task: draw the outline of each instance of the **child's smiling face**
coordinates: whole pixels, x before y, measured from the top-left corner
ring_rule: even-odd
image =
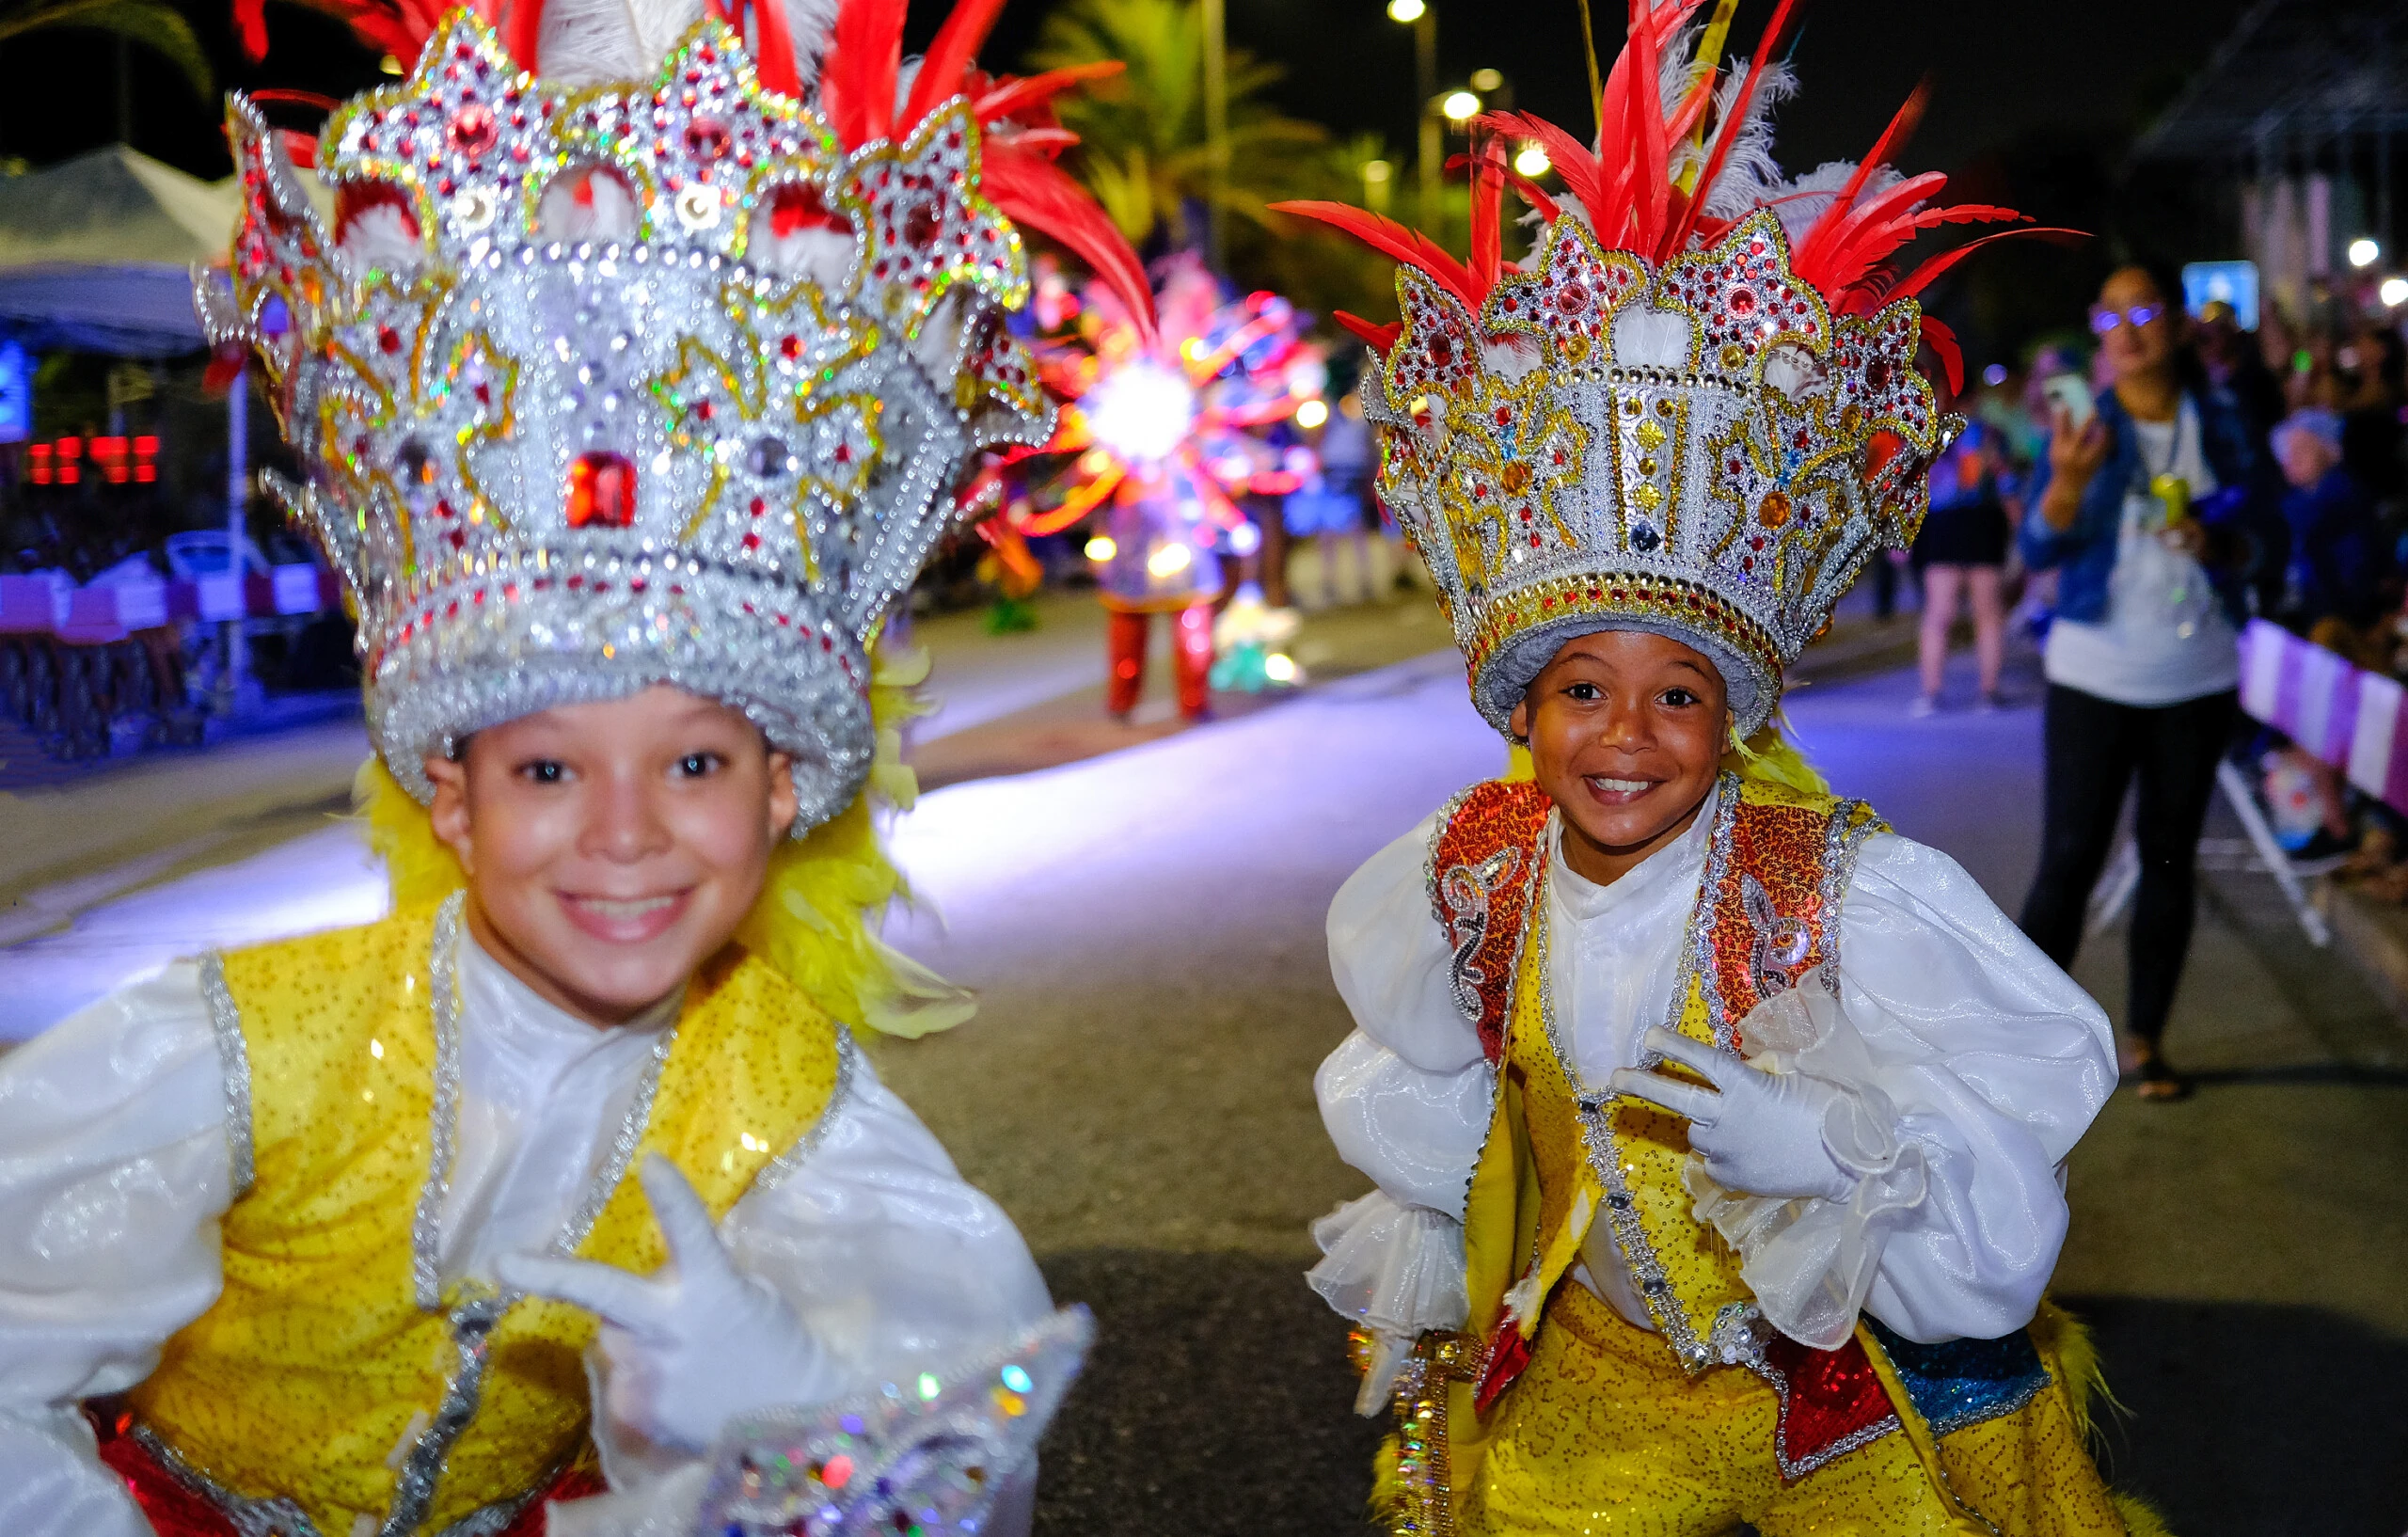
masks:
[[[1730,720],[1723,679],[1709,659],[1690,647],[1662,636],[1633,630],[1611,630],[1579,636],[1566,642],[1530,686],[1509,722],[1515,736],[1529,742],[1537,782],[1562,813],[1564,859],[1575,872],[1600,884],[1609,883],[1687,830],[1715,783]]]
[[[470,927],[483,947],[547,999],[598,1026],[625,1022],[672,993],[729,940],[762,891],[769,857],[798,812],[788,762],[737,708],[666,686],[657,686],[624,700],[557,707],[478,732],[458,761],[427,760],[437,791],[431,811],[436,834],[454,850],[468,878]]]

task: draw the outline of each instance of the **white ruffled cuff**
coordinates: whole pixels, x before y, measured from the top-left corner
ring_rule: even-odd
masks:
[[[1313,1223],[1312,1235],[1324,1257],[1307,1276],[1307,1282],[1337,1311],[1362,1325],[1410,1341],[1427,1330],[1460,1330],[1469,1314],[1461,1224],[1443,1213],[1425,1207],[1404,1205],[1377,1189]]]
[[[1768,1070],[1808,1073],[1840,1090],[1826,1110],[1821,1133],[1825,1149],[1854,1184],[1845,1199],[1786,1199],[1728,1193],[1704,1175],[1703,1159],[1692,1153],[1683,1174],[1699,1220],[1711,1223],[1741,1258],[1741,1273],[1767,1321],[1781,1333],[1814,1349],[1835,1350],[1849,1339],[1877,1275],[1888,1238],[1925,1200],[1929,1184],[1924,1147],[1900,1133],[1901,1117],[1890,1098],[1871,1082],[1876,1070],[1865,1043],[1835,997],[1812,986],[1779,993],[1752,1009],[1740,1027],[1744,1038],[1765,1048],[1751,1062]]]
[[[1896,1117],[1885,1096],[1869,1087],[1843,1090],[1825,1114],[1825,1149],[1856,1183],[1846,1200],[1774,1198],[1727,1193],[1703,1174],[1703,1161],[1693,1153],[1684,1170],[1685,1184],[1696,1202],[1696,1217],[1712,1225],[1741,1257],[1741,1274],[1768,1322],[1782,1334],[1814,1349],[1835,1350],[1849,1338],[1879,1267],[1883,1248],[1899,1214],[1921,1207],[1927,1186],[1922,1145],[1898,1137]]]

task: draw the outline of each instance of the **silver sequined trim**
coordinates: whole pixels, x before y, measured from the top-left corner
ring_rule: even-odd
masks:
[[[413,1273],[418,1307],[433,1312],[441,1307],[438,1250],[440,1211],[447,1195],[456,1133],[461,1070],[458,1018],[457,949],[466,894],[464,890],[448,896],[437,912],[430,958],[430,1005],[436,1046],[429,1173],[418,1202],[413,1227]]]
[[[826,1104],[813,1126],[761,1170],[752,1184],[753,1190],[773,1190],[794,1175],[822,1145],[853,1094],[860,1051],[848,1026],[837,1025],[838,1061],[835,1079]]]
[[[230,1167],[230,1199],[238,1200],[249,1193],[256,1177],[250,1064],[238,1009],[226,980],[222,958],[213,953],[199,959],[198,976],[221,1065]]]
[[[1827,833],[1820,894],[1821,903],[1823,962],[1819,970],[1820,981],[1833,997],[1840,995],[1841,906],[1851,885],[1855,865],[1863,844],[1880,826],[1864,801],[1844,800],[1832,812]]]
[[[173,1481],[206,1501],[221,1513],[240,1537],[322,1537],[301,1508],[289,1498],[253,1499],[236,1495],[187,1462],[173,1447],[148,1426],[135,1425],[127,1433]]]
[[[465,893],[455,893],[439,910],[430,956],[436,1049],[436,1086],[428,1181],[421,1192],[413,1231],[413,1268],[420,1306],[431,1311],[442,1307],[438,1255],[438,1220],[455,1149],[460,1082],[457,958]],[[397,1481],[394,1499],[378,1537],[411,1537],[425,1517],[453,1444],[471,1422],[479,1407],[491,1332],[523,1294],[515,1290],[491,1291],[471,1286],[449,1314],[458,1366],[431,1425],[411,1447]],[[676,1031],[673,1025],[661,1032],[607,1157],[547,1252],[565,1257],[582,1244],[623,1179],[642,1136]],[[535,1497],[530,1496],[486,1507],[447,1529],[440,1537],[494,1537]]]
[[[1449,913],[1440,890],[1441,874],[1437,864],[1440,845],[1455,817],[1471,796],[1481,788],[1481,784],[1474,784],[1455,794],[1439,809],[1429,834],[1424,859],[1424,879],[1425,890],[1433,915],[1443,927],[1449,923]]]
[[[1657,1327],[1689,1372],[1699,1371],[1713,1364],[1713,1350],[1680,1307],[1670,1279],[1643,1228],[1624,1176],[1620,1146],[1611,1125],[1610,1106],[1615,1095],[1592,1093],[1584,1085],[1575,1059],[1560,1036],[1554,1006],[1551,965],[1542,957],[1542,1020],[1559,1069],[1574,1090],[1583,1130],[1584,1150],[1606,1193],[1605,1220]],[[1727,872],[1740,798],[1736,777],[1725,773],[1720,781],[1704,879],[1687,925],[1665,1029],[1676,1031],[1692,984],[1702,987],[1718,1045],[1730,1051],[1730,1038],[1712,959],[1711,916],[1717,893]],[[1544,911],[1534,913],[1541,943],[1546,944]]]

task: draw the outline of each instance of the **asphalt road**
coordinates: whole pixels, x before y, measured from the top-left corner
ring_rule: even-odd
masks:
[[[981,1017],[950,1037],[875,1047],[880,1069],[1022,1226],[1061,1298],[1089,1302],[1103,1324],[1097,1361],[1049,1441],[1038,1530],[1057,1535],[1359,1533],[1373,1429],[1349,1417],[1342,1326],[1302,1284],[1310,1219],[1366,1187],[1328,1151],[1309,1093],[1312,1069],[1350,1026],[1327,976],[1320,923],[1330,895],[1358,862],[1462,784],[1497,770],[1501,751],[1466,706],[1451,658],[1370,673],[1241,720],[1042,773],[955,785],[901,825],[897,846],[933,910],[896,931],[908,948],[983,993]],[[2184,1537],[2397,1537],[2408,1524],[2408,1299],[2400,1281],[2408,1246],[2408,1037],[2337,959],[2306,950],[2261,875],[2215,877],[2170,1042],[2206,1081],[2192,1101],[2162,1107],[2119,1096],[2071,1161],[2075,1225],[2056,1290],[2095,1326],[2123,1414],[2101,1448],[2113,1478],[2156,1500]],[[1868,796],[1900,830],[1954,852],[2012,911],[2030,875],[2036,817],[2037,710],[1909,721],[1906,679],[1893,673],[1803,689],[1792,710],[1810,749],[1845,791]],[[2077,973],[2119,1012],[2121,932],[2094,943]]]

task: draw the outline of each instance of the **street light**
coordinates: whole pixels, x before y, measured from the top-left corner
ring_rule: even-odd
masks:
[[[2408,277],[2393,277],[2384,280],[2378,290],[2378,297],[2386,307],[2398,308],[2408,301]]]
[[[1472,72],[1467,81],[1473,90],[1483,93],[1495,93],[1502,87],[1503,76],[1500,71],[1493,68],[1484,68]]]
[[[1394,168],[1386,159],[1371,159],[1360,166],[1360,175],[1364,183],[1366,206],[1375,213],[1386,214],[1390,203]]]
[[[1397,24],[1412,26],[1415,42],[1418,115],[1418,202],[1420,216],[1426,219],[1434,212],[1437,202],[1444,151],[1441,124],[1429,106],[1436,93],[1436,70],[1435,14],[1428,0],[1388,0],[1386,15]]]
[[[1514,171],[1533,181],[1551,170],[1551,161],[1545,149],[1535,143],[1527,143],[1518,150],[1513,162]]]
[[[2372,265],[2380,259],[2382,252],[2379,244],[2371,238],[2360,237],[2351,242],[2347,248],[2347,259],[2353,269],[2363,269]]]
[[[1447,95],[1439,103],[1441,113],[1448,120],[1457,123],[1466,122],[1480,113],[1481,104],[1480,97],[1468,90],[1457,90]]]

